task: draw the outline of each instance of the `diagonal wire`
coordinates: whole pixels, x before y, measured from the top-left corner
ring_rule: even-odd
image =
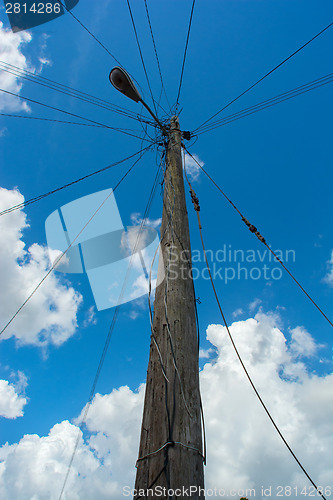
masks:
[[[248,92],[261,82],[276,70],[289,60],[318,37],[332,26],[333,22],[332,22],[312,38],[290,55],[276,66],[248,88],[218,111],[209,118],[195,129],[195,133],[196,132],[207,123],[215,117]]]
[[[119,312],[122,299],[127,285],[127,281],[133,262],[133,257],[137,251],[139,241],[145,222],[148,217],[158,181],[159,169],[154,180],[154,181],[140,226],[136,241],[132,252],[130,261],[119,297],[118,302],[113,315],[112,320],[100,359],[93,383],[88,401],[86,405],[82,419],[80,423],[77,437],[67,470],[66,474],[60,495],[59,500],[62,498],[77,450],[80,439],[80,430],[81,432],[86,421],[88,414],[95,392],[97,384],[105,359],[111,339],[116,323]]]
[[[171,108],[167,95],[163,80],[160,64],[156,45],[152,27],[148,8],[147,0],[144,0],[146,12],[150,30],[152,40],[154,48],[159,74],[161,82],[162,88],[164,92],[170,112],[171,112]]]
[[[151,96],[155,111],[155,112],[157,116],[157,110],[155,102],[150,84],[147,71],[144,60],[139,40],[133,16],[129,0],[127,0],[127,3],[132,23],[135,35],[135,36],[139,51],[142,64],[146,78]]]
[[[132,119],[137,120],[139,116],[143,121],[147,122],[144,116],[137,113],[135,113],[124,108],[97,97],[62,84],[27,70],[18,67],[3,61],[0,61],[0,70],[39,85],[80,100],[96,106],[125,116]]]
[[[18,94],[13,93],[4,89],[0,89],[0,91],[10,95],[14,96],[32,103],[40,105],[49,109],[55,110],[74,117],[82,119],[89,122],[103,127],[112,130],[131,136],[136,138],[141,139],[140,137],[127,131],[126,130],[106,125],[102,123],[81,116],[46,104],[23,96]],[[142,139],[148,141],[147,139]]]
[[[41,200],[68,187],[69,187],[86,179],[110,169],[134,157],[143,152],[147,151],[151,147],[150,145],[144,149],[142,149],[123,159],[113,163],[103,168],[88,174],[82,177],[72,181],[66,184],[48,192],[37,196],[14,206],[8,208],[0,212],[0,216],[2,216],[25,207]]]
[[[106,128],[106,127],[102,125],[87,124],[87,123],[72,122],[60,120],[46,118],[38,117],[27,116],[21,115],[17,115],[4,113],[0,113],[0,116],[25,119],[35,120],[51,122],[55,123],[68,124],[73,125],[84,126],[107,129]]]
[[[256,227],[251,224],[247,220],[236,206],[222,190],[212,178],[189,151],[183,146],[186,151],[190,156],[197,164],[200,168],[216,187],[237,212],[241,217],[243,221],[247,226],[267,248],[272,254],[275,258],[286,271],[293,280],[318,310],[333,328],[333,323],[329,319],[323,311],[311,297],[284,264],[280,258],[276,254],[267,243],[264,237],[260,235],[260,234]]]
[[[264,109],[266,109],[280,103],[308,92],[333,82],[333,72],[331,74],[299,87],[252,106],[244,109],[238,112],[216,121],[201,128],[197,136],[233,122],[239,119],[253,114]]]
[[[194,210],[196,211],[199,231],[206,264],[208,271],[211,284],[215,298],[217,304],[225,327],[234,350],[248,380],[254,392],[282,441],[302,471],[316,490],[318,495],[319,495],[325,500],[326,499],[322,492],[320,487],[317,486],[299,460],[283,435],[264,402],[259,393],[250,375],[238,350],[230,330],[224,314],[222,308],[213,280],[204,242],[201,221],[199,213],[200,209],[198,199],[195,194],[186,173],[186,169],[184,165],[185,176],[189,185],[192,201],[194,205]]]
[[[195,0],[193,0],[192,5],[189,23],[187,37],[185,47],[183,60],[181,72],[180,80],[177,98],[176,103],[176,112],[178,107],[181,90],[185,65],[186,58],[190,33],[191,29],[193,15],[195,3]]]
[[[93,37],[98,44],[118,63],[121,67],[121,63],[118,60],[107,48],[88,28],[76,17],[70,9],[68,9],[66,5],[60,0],[57,1],[63,6],[63,7],[72,17],[77,23],[81,25],[81,26],[89,35]]]
[[[0,332],[0,336],[2,335],[25,306],[37,291],[44,282],[57,266],[61,260],[67,253],[85,229],[93,219],[112,194],[123,181],[132,170],[142,157],[144,153],[142,153],[140,157],[136,160],[123,176],[110,193],[100,205],[83,227],[63,253],[56,259],[54,263],[49,270],[39,282],[27,298],[15,313],[1,330]]]

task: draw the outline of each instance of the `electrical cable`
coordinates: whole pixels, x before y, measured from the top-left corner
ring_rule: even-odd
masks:
[[[5,117],[35,120],[40,121],[44,121],[63,124],[75,125],[82,126],[99,128],[106,129],[106,127],[99,125],[89,124],[85,123],[73,122],[52,119],[39,117],[26,116],[22,115],[17,115],[4,113],[0,113],[0,116],[5,116]]]
[[[163,80],[160,64],[156,45],[154,36],[151,22],[148,7],[147,0],[144,0],[147,18],[148,20],[150,31],[156,59],[160,78],[161,81],[162,91],[164,91],[167,103],[171,114],[171,108],[167,95]]]
[[[77,438],[75,444],[67,470],[66,474],[60,495],[59,500],[62,498],[68,479],[78,446],[80,439],[80,434],[86,421],[87,417],[95,392],[98,380],[104,363],[110,342],[115,326],[120,308],[121,303],[127,284],[127,280],[129,276],[129,273],[133,263],[133,257],[136,253],[140,237],[146,220],[147,220],[150,210],[157,184],[158,174],[160,172],[157,172],[151,192],[148,200],[134,247],[131,256],[129,264],[123,284],[114,313],[112,320],[104,346],[97,370],[94,379],[89,398],[85,408],[84,414],[79,426]],[[141,156],[138,161],[143,157]]]
[[[301,463],[298,459],[275,422],[254,384],[240,355],[230,331],[214,284],[206,252],[202,230],[202,226],[199,213],[200,209],[198,199],[194,192],[186,173],[186,169],[184,166],[185,176],[189,185],[192,201],[197,215],[197,219],[201,242],[204,254],[206,264],[210,280],[216,301],[225,327],[234,350],[240,363],[249,382],[257,397],[270,420],[278,434],[296,462],[321,497],[326,500],[325,496],[321,492]]]
[[[195,129],[194,132],[197,132],[202,127],[219,114],[244,95],[261,82],[276,70],[289,60],[318,37],[333,25],[333,22],[332,22],[317,34],[299,48],[285,59],[276,66],[262,77],[243,92],[214,114]]]
[[[131,8],[129,0],[127,0],[127,4],[129,11],[135,36],[139,51],[142,64],[146,78],[148,85],[148,86],[152,100],[156,115],[157,117],[157,109],[153,95],[149,80],[148,75],[143,56],[138,36]]]
[[[152,125],[154,122],[146,120],[145,116],[133,112],[114,104],[110,103],[110,102],[80,91],[59,83],[27,70],[26,70],[0,60],[0,70],[6,72],[15,76],[37,84],[71,97],[73,97],[82,101],[127,117],[134,120],[143,119],[141,120]]]
[[[318,310],[333,328],[333,323],[329,319],[323,311],[305,290],[299,282],[287,268],[280,259],[266,242],[265,238],[261,236],[261,235],[255,226],[251,224],[247,220],[236,206],[228,197],[217,184],[212,178],[188,150],[183,146],[186,151],[190,156],[197,164],[200,168],[225,198],[233,207],[241,217],[243,221],[249,228],[266,247],[272,254],[281,265],[285,269],[289,275]]]
[[[96,124],[105,128],[119,132],[136,138],[141,139],[140,137],[127,131],[124,129],[122,129],[106,125],[102,123],[81,116],[49,105],[40,102],[23,96],[6,90],[4,89],[0,89],[0,91],[10,95],[14,96],[32,103],[40,105],[49,109],[55,110],[68,115],[71,116],[85,120],[91,123]]]
[[[92,36],[97,43],[113,58],[115,62],[122,66],[120,62],[116,58],[107,48],[88,28],[76,17],[70,9],[68,9],[66,5],[60,0],[58,0],[59,2],[63,7],[72,17],[79,24],[80,24],[82,28],[86,31],[87,31],[90,36]]]
[[[20,209],[24,208],[29,205],[39,201],[49,196],[66,188],[84,180],[98,174],[108,170],[134,157],[142,152],[144,152],[151,148],[151,146],[147,146],[145,149],[141,148],[140,150],[125,158],[100,169],[68,183],[53,190],[23,202],[22,203],[8,208],[0,212],[0,216],[7,214]]]
[[[176,113],[178,107],[182,84],[184,71],[187,53],[189,38],[192,24],[193,12],[194,12],[195,0],[193,0],[192,5],[190,16],[188,29],[185,47],[183,60],[181,72],[179,87],[176,102]]]
[[[313,90],[333,82],[333,73],[304,85],[298,87],[294,89],[257,104],[244,109],[217,121],[202,127],[198,133],[198,136],[202,134],[233,122],[239,119],[253,114],[257,112],[275,105]]]
[[[23,303],[18,309],[15,313],[1,330],[0,335],[1,336],[14,320],[40,287],[47,278],[57,266],[61,260],[67,253],[91,221],[96,215],[112,194],[118,187],[132,170],[142,157],[149,148],[147,150],[141,154],[141,155],[132,165],[118,182],[111,192],[100,205],[73,240],[66,249],[55,261],[49,270],[39,282]]]

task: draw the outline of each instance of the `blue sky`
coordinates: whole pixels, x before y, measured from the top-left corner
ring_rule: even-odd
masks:
[[[329,84],[201,135],[187,146],[246,217],[259,229],[274,250],[294,252],[288,267],[332,321],[332,120],[332,88]],[[36,303],[15,320],[1,342],[0,377],[2,381],[1,453],[4,498],[59,498],[37,479],[35,468],[25,470],[26,490],[18,490],[11,468],[25,457],[20,447],[9,447],[35,436],[33,452],[43,464],[43,452],[38,448],[43,438],[52,472],[44,477],[60,485],[67,465],[77,417],[87,401],[114,310],[97,311],[87,276],[55,273],[36,294]],[[262,273],[259,279],[214,280],[227,318],[233,328],[259,386],[277,413],[276,417],[311,472],[328,486],[329,456],[329,391],[332,387],[332,328],[286,274],[279,279],[264,279]],[[198,0],[195,7],[180,99],[180,121],[182,130],[193,130],[333,21],[333,5],[327,1],[237,1]],[[207,485],[230,484],[234,488],[256,487],[259,496],[259,484],[308,485],[266,421],[240,372],[233,380],[231,373],[238,370],[225,340],[220,318],[208,280],[195,280],[201,336],[202,396],[207,408],[209,447],[212,457],[206,468]],[[150,340],[148,308],[142,299],[122,306],[96,390],[101,399],[94,401],[85,438],[66,498],[104,498],[107,493],[121,499],[121,488],[133,479],[143,392],[137,390],[145,380]],[[141,150],[141,140],[111,130],[29,120],[0,116],[1,210],[23,201],[16,190],[28,200]],[[146,111],[114,90],[107,78],[115,62],[68,14],[25,33],[12,35],[5,12],[1,7],[0,59],[144,115]],[[1,327],[24,301],[32,280],[40,280],[47,266],[45,220],[56,209],[76,199],[115,185],[130,166],[128,162],[66,189],[19,211],[1,217],[2,253]],[[72,12],[95,34],[135,78],[148,104],[152,105],[127,8],[126,2],[81,0]],[[332,27],[220,115],[224,117],[331,73],[333,32]],[[202,173],[192,182],[200,201],[206,247],[214,253],[224,249],[258,252],[270,269],[279,266],[262,256],[265,249],[243,224],[239,216]],[[172,105],[177,94],[191,4],[190,0],[148,2],[166,91]],[[0,87],[111,126],[134,129],[143,138],[140,123],[23,80],[10,79],[0,70]],[[114,193],[124,226],[132,223],[134,214],[143,214],[156,173],[156,150],[149,151]],[[132,7],[153,93],[157,100],[161,87],[143,1],[136,1]],[[64,120],[71,119],[61,113],[0,95],[0,112]],[[236,473],[222,463],[234,447],[257,458],[263,473],[235,454]],[[192,252],[201,251],[194,211],[188,197]],[[237,415],[243,403],[236,392],[247,402],[254,430],[250,431]],[[149,217],[153,221],[161,217],[162,197],[158,186]],[[44,331],[44,345],[37,340],[57,307],[53,325],[59,337],[55,342],[51,326]],[[269,439],[276,444],[278,459],[262,448]],[[212,405],[211,387],[218,387],[221,406]],[[64,442],[70,443],[52,455],[50,441]],[[125,435],[131,436],[131,452],[125,452],[120,444]],[[255,263],[241,264],[249,270],[263,266],[257,253]],[[213,418],[220,420],[222,427],[213,433]],[[239,262],[214,264],[237,269]],[[235,444],[241,431],[249,438]],[[320,413],[313,409],[317,394]],[[279,458],[290,466],[276,466]],[[315,436],[304,446],[305,435]],[[91,482],[82,478],[88,469]],[[259,356],[272,356],[271,364]],[[168,108],[164,95],[160,105]],[[223,404],[232,412],[224,415]],[[201,272],[203,263],[194,264]]]

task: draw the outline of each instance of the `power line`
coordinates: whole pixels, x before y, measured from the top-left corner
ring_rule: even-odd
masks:
[[[40,105],[49,109],[55,110],[62,113],[78,118],[85,120],[91,123],[96,124],[105,128],[119,132],[136,138],[141,139],[142,138],[138,136],[129,132],[124,129],[122,129],[106,125],[102,123],[92,120],[70,112],[40,102],[23,96],[6,90],[1,88],[0,91],[10,95],[14,96],[32,103]],[[149,142],[146,138],[141,140],[146,140]]]
[[[0,216],[1,216],[26,207],[27,206],[39,201],[47,197],[64,189],[80,182],[97,174],[101,173],[130,159],[141,153],[146,151],[152,147],[150,145],[144,149],[142,149],[123,159],[113,163],[103,168],[88,174],[84,176],[55,189],[23,202],[22,203],[8,208],[0,212]]]
[[[176,103],[176,111],[178,106],[182,84],[186,58],[190,33],[191,29],[193,15],[195,3],[195,0],[193,0],[192,5],[190,16],[188,29],[186,42],[185,47],[183,60],[181,72],[180,80],[177,98]]]
[[[185,165],[184,166],[185,176],[189,185],[193,205],[196,212],[201,242],[212,288],[222,319],[232,345],[238,359],[249,382],[258,399],[274,427],[281,439],[296,462],[316,490],[319,495],[325,500],[325,497],[301,463],[286,440],[261,397],[240,355],[229,328],[214,284],[207,256],[203,237],[202,226],[199,212],[200,210],[199,201],[187,177]]]
[[[152,100],[156,115],[158,114],[155,102],[150,84],[143,56],[136,28],[129,0],[127,0],[127,3],[134,31],[136,40],[138,47],[142,64],[146,78]]]
[[[110,55],[119,66],[123,67],[119,60],[115,57],[99,39],[73,14],[73,12],[66,7],[61,0],[59,0],[60,3],[67,12],[87,31],[89,35],[93,37],[96,42]],[[132,75],[131,75],[129,71],[127,71],[130,76],[134,79]]]
[[[88,34],[94,38],[94,40],[108,53],[121,67],[121,63],[118,60],[96,36],[73,14],[73,12],[69,9],[66,6],[61,0],[58,0],[59,2],[63,7],[73,18],[79,24],[80,24],[83,29],[88,32]]]
[[[333,25],[333,22],[332,22],[317,34],[298,49],[281,62],[252,85],[248,89],[243,92],[214,114],[204,122],[195,129],[195,133],[196,132],[207,123],[211,120],[244,95],[261,82],[281,66],[289,60],[318,37]]]
[[[140,226],[136,241],[132,252],[131,257],[124,281],[112,319],[111,323],[96,372],[90,393],[88,401],[86,405],[82,420],[81,420],[77,437],[67,470],[66,474],[60,495],[59,500],[62,498],[76,453],[80,438],[80,433],[86,421],[88,414],[95,392],[97,384],[106,356],[113,332],[115,327],[119,312],[121,303],[126,287],[129,274],[133,261],[133,255],[135,255],[142,231],[149,214],[154,195],[155,194],[158,181],[159,171],[158,168],[154,181]]]
[[[236,206],[228,197],[195,158],[186,148],[187,147],[183,146],[186,151],[210,180],[237,212],[241,216],[242,220],[252,233],[254,233],[257,237],[267,248],[280,264],[287,272],[294,281],[327,321],[333,328],[333,323],[329,319],[323,311],[305,290],[299,282],[287,268],[281,260],[275,253],[267,243],[265,239],[259,232],[256,227],[247,220]]]
[[[161,82],[162,88],[164,92],[170,111],[171,113],[171,108],[167,95],[163,80],[160,64],[156,45],[152,27],[148,8],[147,0],[144,0],[146,12],[147,17],[149,25],[151,36],[154,48],[159,74]]]
[[[153,122],[149,121],[142,115],[130,111],[126,109],[94,96],[54,81],[32,72],[2,61],[0,61],[0,70],[6,72],[15,76],[58,92],[99,107],[127,117],[137,121],[140,119],[146,123],[152,124]]]
[[[0,332],[0,336],[2,335],[25,306],[37,291],[50,274],[51,274],[61,260],[67,253],[82,233],[99,211],[106,202],[111,195],[123,181],[132,170],[142,157],[144,153],[142,153],[140,157],[135,161],[116,185],[111,192],[100,205],[73,240],[63,253],[56,259],[54,263],[49,270],[40,281],[27,298],[10,319],[2,329]]]
[[[244,109],[238,112],[216,121],[201,128],[197,135],[199,135],[210,131],[233,122],[239,119],[250,115],[262,110],[303,94],[333,82],[333,72],[321,78],[307,84],[305,84],[294,89],[257,104]]]
[[[67,124],[72,125],[85,126],[90,127],[101,128],[106,129],[106,127],[99,125],[87,124],[85,123],[73,122],[58,120],[39,117],[26,116],[22,115],[16,115],[12,114],[0,113],[0,116],[2,116],[14,118],[26,119],[44,121],[56,123]]]

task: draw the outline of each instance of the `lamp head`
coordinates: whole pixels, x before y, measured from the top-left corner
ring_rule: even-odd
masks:
[[[123,68],[115,67],[110,71],[109,79],[112,85],[119,91],[134,101],[138,102],[142,100],[139,92],[135,86],[127,72]]]

